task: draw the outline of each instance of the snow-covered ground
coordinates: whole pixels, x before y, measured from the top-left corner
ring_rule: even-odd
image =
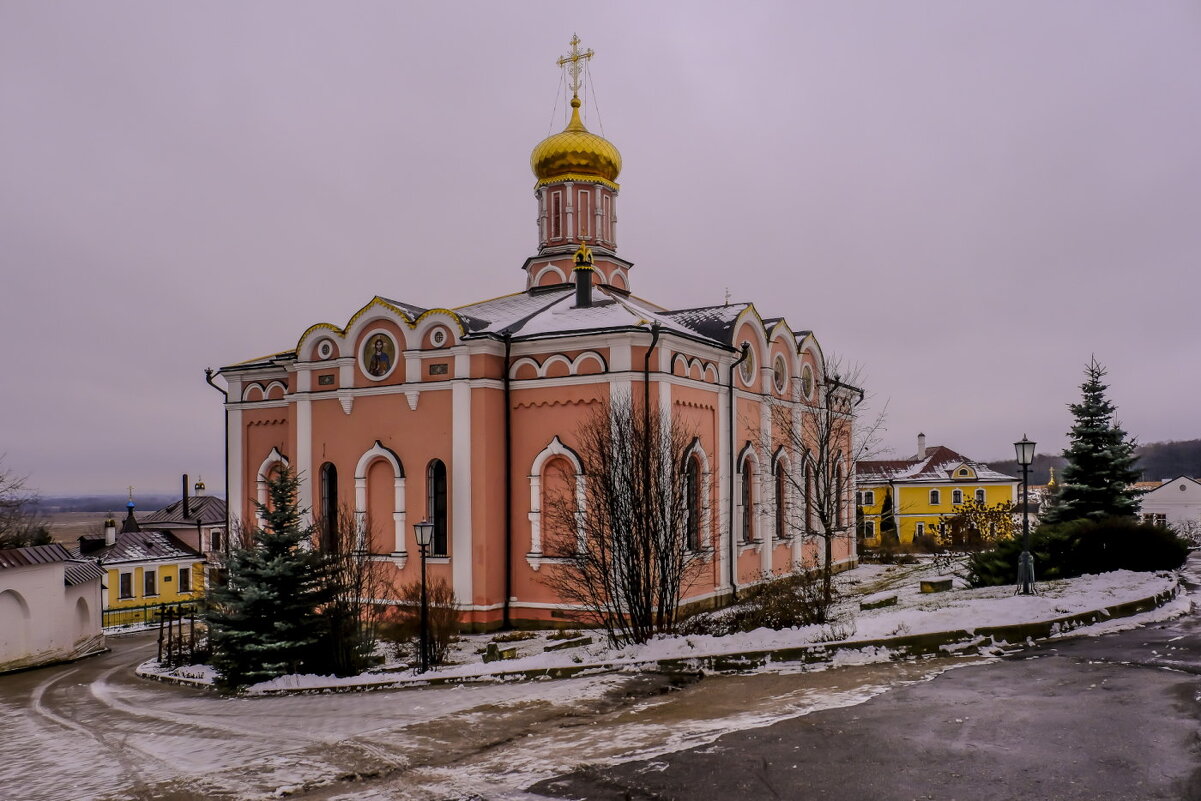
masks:
[[[1177,584],[1176,574],[1120,572],[1038,583],[1038,596],[1016,596],[1012,587],[970,589],[956,576],[953,590],[937,593],[921,593],[921,580],[953,577],[940,575],[932,562],[903,566],[863,565],[837,577],[844,599],[838,606],[835,623],[778,630],[762,629],[723,636],[661,636],[643,645],[610,647],[602,632],[580,631],[594,642],[565,650],[544,650],[563,641],[543,631],[521,640],[499,642],[500,647],[516,649],[515,658],[485,663],[482,656],[495,635],[468,635],[454,644],[448,665],[440,666],[431,676],[468,679],[515,672],[588,665],[603,669],[629,669],[658,660],[701,657],[790,648],[821,643],[836,651],[839,643],[885,640],[906,635],[975,629],[1050,620],[1170,592]],[[285,676],[250,687],[249,694],[387,684],[423,678],[406,665],[385,665],[361,676],[343,677],[304,675]],[[211,683],[212,671],[206,666],[193,666],[162,672],[150,661],[142,670]],[[835,656],[835,664],[885,661],[895,656],[886,647]],[[860,611],[860,601],[896,596],[896,605]],[[1170,604],[1165,614],[1179,614],[1178,604]]]

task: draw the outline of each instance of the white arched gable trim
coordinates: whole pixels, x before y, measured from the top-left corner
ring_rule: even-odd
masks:
[[[557,267],[553,265],[547,265],[536,273],[532,282],[534,286],[538,286],[543,276],[548,273],[554,273],[558,278],[560,283],[565,283],[567,280],[563,272]]]
[[[540,567],[544,556],[542,546],[542,475],[547,462],[556,457],[563,457],[571,463],[576,477],[576,495],[577,509],[583,511],[585,496],[585,481],[579,457],[573,450],[564,445],[556,435],[548,445],[533,460],[529,477],[530,485],[530,510],[529,514],[531,541],[531,548],[526,560],[536,572]]]
[[[400,567],[405,567],[403,562],[407,557],[405,546],[405,476],[402,464],[396,454],[377,440],[374,445],[361,456],[356,466],[354,479],[355,487],[355,517],[357,541],[356,546],[359,551],[365,550],[366,542],[366,522],[368,506],[367,485],[367,475],[370,467],[374,462],[382,460],[388,463],[392,469],[394,478],[393,516],[395,541],[393,556],[402,560]]]
[[[256,384],[249,384],[243,392],[242,397],[242,401],[249,402],[264,399],[265,395],[263,388]],[[257,392],[258,398],[253,397],[251,396]]]
[[[455,316],[445,311],[439,310],[432,310],[419,318],[413,330],[412,340],[417,344],[413,347],[419,347],[431,329],[437,327],[446,328],[450,333],[450,341],[440,347],[449,347],[459,344],[462,328],[461,321]]]
[[[265,506],[268,499],[268,482],[271,471],[276,465],[291,466],[288,460],[277,448],[273,447],[269,454],[260,465],[257,473],[256,484],[256,497],[259,505]],[[261,512],[256,507],[255,516],[257,527],[261,529],[265,522]]]
[[[278,387],[284,395],[287,396],[287,387],[283,382],[276,380],[267,384],[263,391],[263,396],[266,400],[272,390]]]

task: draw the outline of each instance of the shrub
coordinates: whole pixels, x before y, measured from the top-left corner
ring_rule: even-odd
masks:
[[[1172,570],[1180,567],[1187,557],[1188,545],[1177,533],[1168,528],[1139,523],[1129,518],[1110,518],[1102,521],[1076,520],[1065,523],[1043,525],[1031,534],[1030,548],[1034,559],[1035,575],[1038,580],[1047,580],[1126,569],[1136,571]],[[998,541],[994,549],[974,554],[969,560],[966,578],[972,586],[996,586],[1016,583],[1017,564],[1022,548],[1021,535]]]
[[[430,656],[432,664],[443,664],[458,630],[459,617],[456,597],[450,584],[444,579],[438,578],[427,582],[427,601],[431,649]],[[418,581],[402,586],[398,595],[402,605],[395,607],[395,615],[382,630],[398,655],[408,643],[413,643],[415,653],[420,633],[420,616],[421,586]]]
[[[768,580],[746,589],[739,604],[716,615],[699,615],[686,619],[680,626],[680,633],[721,635],[749,631],[759,628],[782,629],[799,626],[830,623],[831,612],[840,595],[835,587],[827,604],[824,596],[821,570],[801,570],[788,576]]]

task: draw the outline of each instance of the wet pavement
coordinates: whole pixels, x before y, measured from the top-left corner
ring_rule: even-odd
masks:
[[[1201,623],[1193,615],[1124,632],[1057,640],[1001,658],[948,658],[844,667],[822,671],[681,678],[614,673],[566,680],[283,697],[223,698],[210,692],[138,679],[132,668],[154,654],[153,634],[114,638],[113,652],[77,663],[0,677],[0,797],[3,801],[252,799],[285,797],[331,801],[389,801],[393,799],[485,799],[503,801],[552,797],[591,799],[860,799],[941,801],[1007,799],[1201,799]]]
[[[829,799],[833,801],[1006,801],[1023,798],[1063,801],[1201,799],[1201,622],[1195,612],[1180,619],[1123,632],[1051,641],[992,662],[948,672],[927,683],[900,688],[854,707],[828,710],[721,737],[708,746],[609,767],[585,768],[531,787],[538,794],[591,801],[656,799]]]

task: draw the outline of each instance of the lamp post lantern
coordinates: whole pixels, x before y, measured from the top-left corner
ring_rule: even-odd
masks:
[[[1018,463],[1022,469],[1023,549],[1019,559],[1017,578],[1017,594],[1029,595],[1034,594],[1034,573],[1033,560],[1029,548],[1029,525],[1028,492],[1029,469],[1033,461],[1036,443],[1032,441],[1024,434],[1022,440],[1014,443]]]
[[[419,641],[420,657],[420,667],[419,672],[423,673],[429,670],[430,664],[430,651],[426,568],[427,552],[433,536],[434,524],[426,519],[414,524],[415,535],[420,552],[421,566],[420,637]]]

